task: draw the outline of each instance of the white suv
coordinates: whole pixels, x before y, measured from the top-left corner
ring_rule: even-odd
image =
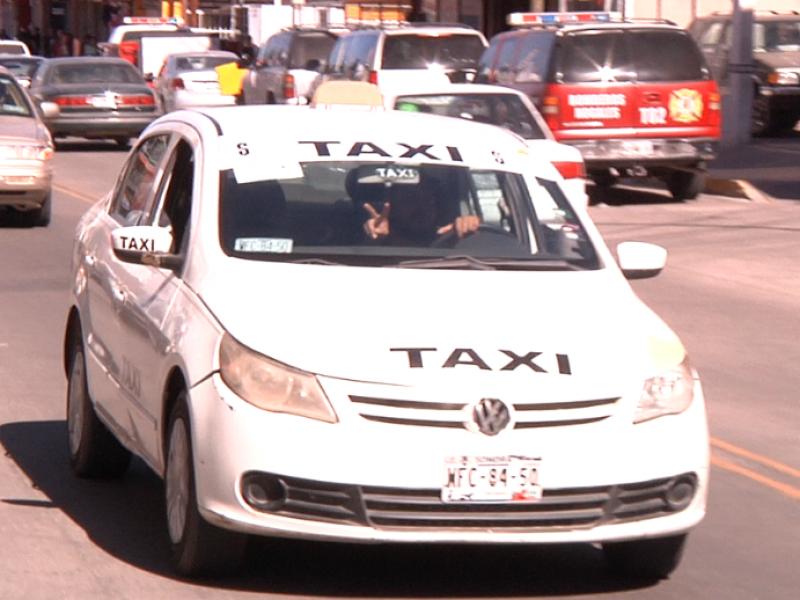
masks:
[[[380,87],[390,82],[394,84],[403,81],[418,83],[428,72],[438,79],[444,72],[453,83],[472,81],[477,71],[478,60],[489,43],[482,33],[464,25],[446,25],[404,24],[395,26],[373,27],[354,30],[341,36],[329,55],[326,66],[310,91],[309,100],[317,87],[323,82],[342,80],[367,81]]]

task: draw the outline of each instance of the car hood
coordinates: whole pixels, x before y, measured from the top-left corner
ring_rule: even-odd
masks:
[[[34,118],[17,116],[0,116],[0,137],[7,139],[11,138],[16,139],[30,141],[28,140],[44,141],[44,136],[41,131],[37,122]]]
[[[800,68],[800,52],[796,51],[788,51],[786,52],[770,52],[758,53],[756,58],[761,63],[771,68]]]
[[[539,383],[550,378],[596,386],[599,381],[619,381],[632,376],[639,381],[676,364],[683,358],[683,348],[674,333],[637,298],[617,270],[566,272],[429,270],[276,264],[233,260],[222,269],[210,272],[199,294],[223,326],[239,342],[278,361],[323,376],[403,385],[457,378],[460,384],[471,378],[501,377],[510,384],[525,385],[533,376]]]

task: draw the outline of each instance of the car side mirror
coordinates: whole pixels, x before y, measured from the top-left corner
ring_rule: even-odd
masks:
[[[115,255],[120,261],[132,264],[148,265],[163,269],[178,270],[183,266],[183,257],[170,252],[173,242],[173,237],[170,228],[152,226],[133,226],[117,228],[111,232],[112,246]]]
[[[59,105],[53,102],[45,101],[40,103],[39,107],[40,107],[42,115],[46,119],[53,119],[57,117],[60,113],[60,109]]]
[[[630,280],[650,278],[658,275],[666,265],[667,255],[667,249],[654,244],[642,242],[623,242],[617,245],[617,251],[618,263],[626,279]]]

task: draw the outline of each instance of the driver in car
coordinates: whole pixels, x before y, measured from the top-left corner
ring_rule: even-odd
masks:
[[[354,198],[360,201],[366,214],[363,228],[368,240],[389,245],[426,247],[448,235],[456,236],[460,239],[477,231],[482,221],[477,215],[466,215],[448,214],[441,195],[433,185],[423,185],[420,180],[413,183],[385,182],[377,184],[359,184],[360,193],[356,192]],[[457,206],[452,208],[451,214],[457,212]],[[369,197],[365,198],[364,190],[368,190]]]

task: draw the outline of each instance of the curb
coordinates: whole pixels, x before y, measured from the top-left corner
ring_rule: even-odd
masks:
[[[773,202],[772,197],[757,188],[745,180],[732,179],[718,179],[709,177],[706,182],[705,186],[704,193],[709,194],[746,199],[751,201],[764,203]]]

